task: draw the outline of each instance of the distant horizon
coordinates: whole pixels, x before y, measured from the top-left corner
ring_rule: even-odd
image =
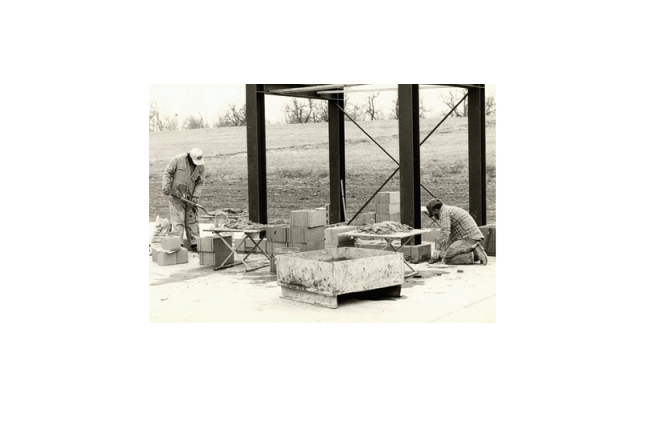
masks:
[[[183,125],[181,121],[189,116],[201,114],[211,125],[233,102],[242,107],[245,103],[245,84],[149,84],[149,103],[157,103],[162,119],[167,115],[178,115],[180,119],[179,126]],[[438,94],[450,89],[422,89],[419,96],[423,99],[424,107],[432,111],[425,114],[425,118],[434,118],[444,115],[448,109],[440,100]],[[285,123],[282,108],[285,103],[291,100],[291,97],[266,95],[265,102],[267,123],[276,124]],[[379,95],[375,101],[376,105],[382,112],[384,120],[388,120],[393,102],[396,95],[396,89],[386,91],[378,91]],[[371,93],[349,93],[351,103],[361,104],[365,97]],[[486,95],[496,95],[496,84],[486,84]],[[372,84],[378,88],[391,85],[381,84]]]

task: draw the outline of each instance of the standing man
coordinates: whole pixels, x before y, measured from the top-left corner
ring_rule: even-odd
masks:
[[[172,231],[178,232],[182,239],[184,230],[186,230],[187,237],[190,242],[192,251],[196,252],[199,235],[200,237],[196,208],[182,201],[179,197],[197,203],[200,198],[205,177],[205,170],[202,150],[195,148],[189,152],[175,156],[168,164],[163,175],[163,194],[169,195],[170,209],[170,218]]]
[[[480,244],[484,237],[474,220],[469,213],[460,208],[446,205],[436,198],[429,201],[426,205],[427,211],[427,215],[441,224],[441,236],[439,240],[441,245],[441,251],[437,257],[434,255],[429,262],[431,263],[441,258],[445,264],[474,264],[474,257],[479,260],[481,264],[486,265],[488,261],[487,256]]]

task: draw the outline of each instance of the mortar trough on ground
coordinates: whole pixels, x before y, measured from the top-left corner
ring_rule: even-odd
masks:
[[[338,308],[337,295],[386,288],[385,294],[398,297],[400,293],[400,287],[404,281],[404,265],[401,253],[355,248],[336,248],[285,255],[276,257],[277,279],[282,289],[281,297],[293,300],[331,308]]]

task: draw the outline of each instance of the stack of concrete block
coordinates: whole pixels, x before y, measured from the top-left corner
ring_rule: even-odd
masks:
[[[324,224],[327,225],[329,224],[329,204],[328,204],[324,207],[317,208],[314,210],[321,212],[323,212],[325,215],[325,220]]]
[[[233,264],[234,262],[234,255],[230,249],[226,246],[226,242],[231,248],[233,239],[232,235],[227,236],[223,236],[222,239],[217,236],[210,236],[200,237],[198,242],[199,260],[199,265],[217,266]]]
[[[486,252],[490,256],[496,256],[496,224],[490,224],[479,227],[482,233],[485,238],[481,243]]]
[[[376,222],[376,213],[374,212],[364,212],[366,213],[361,213],[356,217],[352,223],[352,225],[359,226],[367,225],[368,224],[372,224]]]
[[[181,246],[181,241],[179,236],[161,237],[160,247],[152,249],[152,260],[159,265],[164,266],[188,263],[188,250]]]
[[[288,243],[289,231],[289,225],[277,225],[275,226],[269,226],[266,231],[266,252],[271,259],[271,265],[274,255],[274,249],[281,247],[287,247]]]
[[[379,192],[376,197],[376,211],[375,220],[377,223],[386,221],[401,222],[400,213],[400,196],[399,192]]]
[[[357,229],[353,226],[338,226],[324,229],[325,241],[325,248],[351,247],[355,247],[355,242],[353,238],[347,235],[344,235],[344,233],[354,231]]]
[[[290,226],[287,231],[287,246],[299,248],[301,252],[323,249],[325,245],[324,228],[326,216],[325,212],[313,210],[303,210],[299,211],[292,211],[290,215]]]

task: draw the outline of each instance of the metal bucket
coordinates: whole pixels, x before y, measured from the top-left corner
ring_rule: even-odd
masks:
[[[275,259],[276,256],[295,253],[299,253],[301,251],[300,248],[292,247],[281,247],[274,249],[273,254],[271,258],[270,269],[270,273],[272,274],[277,274]]]

